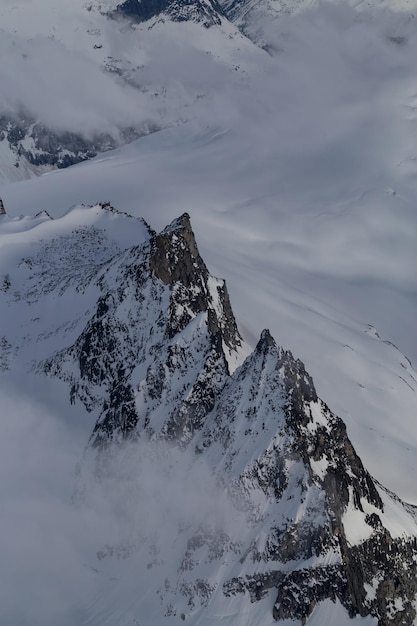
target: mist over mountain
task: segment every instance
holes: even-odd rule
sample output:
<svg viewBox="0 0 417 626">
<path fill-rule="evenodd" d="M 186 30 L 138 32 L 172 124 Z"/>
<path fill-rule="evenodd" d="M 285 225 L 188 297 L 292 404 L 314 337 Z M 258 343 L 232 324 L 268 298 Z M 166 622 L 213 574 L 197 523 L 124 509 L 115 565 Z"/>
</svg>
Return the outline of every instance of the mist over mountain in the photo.
<svg viewBox="0 0 417 626">
<path fill-rule="evenodd" d="M 57 167 L 63 168 L 129 142 L 155 130 L 197 119 L 209 124 L 229 125 L 243 114 L 248 125 L 268 115 L 268 126 L 282 120 L 283 129 L 295 140 L 292 124 L 296 125 L 298 137 L 308 146 L 309 136 L 319 149 L 314 132 L 322 127 L 315 117 L 330 110 L 335 118 L 326 116 L 326 131 L 330 135 L 345 126 L 359 128 L 360 121 L 351 118 L 370 110 L 376 124 L 380 113 L 397 103 L 392 101 L 393 94 L 410 99 L 413 93 L 406 93 L 414 75 L 413 52 L 416 47 L 411 6 L 407 12 L 394 5 L 350 8 L 340 4 L 312 6 L 303 2 L 297 7 L 287 7 L 280 3 L 258 3 L 247 12 L 244 4 L 224 5 L 208 2 L 129 3 L 76 1 L 70 4 L 36 0 L 29 4 L 3 2 L 1 8 L 1 52 L 0 137 L 2 177 L 8 180 L 21 180 Z M 342 126 L 337 118 L 337 109 L 343 105 Z M 242 24 L 243 18 L 257 33 L 249 32 Z M 380 99 L 381 88 L 392 99 Z M 287 102 L 291 116 L 285 110 Z"/>
<path fill-rule="evenodd" d="M 186 112 L 197 100 L 218 87 L 218 81 L 227 82 L 247 56 L 257 58 L 257 49 L 225 17 L 219 5 L 214 3 L 185 2 L 161 4 L 151 2 L 142 17 L 127 3 L 86 3 L 80 0 L 70 4 L 37 0 L 29 5 L 1 3 L 2 33 L 0 52 L 4 60 L 1 70 L 0 118 L 1 170 L 6 179 L 17 180 L 58 167 L 66 167 L 133 140 L 155 130 L 185 121 L 191 115 Z M 133 1 L 132 6 L 145 6 Z"/>
</svg>

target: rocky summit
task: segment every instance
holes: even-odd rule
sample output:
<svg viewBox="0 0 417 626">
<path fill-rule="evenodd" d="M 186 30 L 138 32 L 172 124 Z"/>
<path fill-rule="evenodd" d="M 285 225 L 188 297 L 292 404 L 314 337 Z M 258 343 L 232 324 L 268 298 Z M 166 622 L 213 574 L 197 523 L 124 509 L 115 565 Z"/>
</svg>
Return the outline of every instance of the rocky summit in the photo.
<svg viewBox="0 0 417 626">
<path fill-rule="evenodd" d="M 200 23 L 205 27 L 208 28 L 214 25 L 220 25 L 224 16 L 222 9 L 216 0 L 189 0 L 185 1 L 175 0 L 125 0 L 110 14 L 115 17 L 122 16 L 127 17 L 138 23 L 154 19 L 169 19 L 175 22 L 184 22 L 189 21 Z"/>
</svg>

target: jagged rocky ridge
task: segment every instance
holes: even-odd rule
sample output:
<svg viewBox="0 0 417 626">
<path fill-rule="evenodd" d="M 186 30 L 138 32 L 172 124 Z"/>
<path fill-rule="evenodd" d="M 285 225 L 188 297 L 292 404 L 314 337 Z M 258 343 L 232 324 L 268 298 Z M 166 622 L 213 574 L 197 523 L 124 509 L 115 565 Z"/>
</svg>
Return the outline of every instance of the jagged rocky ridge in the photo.
<svg viewBox="0 0 417 626">
<path fill-rule="evenodd" d="M 217 0 L 126 0 L 118 5 L 116 9 L 109 14 L 115 17 L 120 16 L 127 17 L 138 23 L 145 22 L 154 18 L 162 19 L 167 18 L 173 21 L 178 22 L 190 21 L 200 23 L 207 28 L 216 25 L 220 25 L 224 16 L 223 10 Z"/>
<path fill-rule="evenodd" d="M 62 169 L 83 161 L 96 157 L 100 153 L 108 151 L 157 130 L 154 124 L 142 124 L 135 128 L 131 127 L 122 129 L 117 133 L 97 133 L 92 137 L 88 138 L 78 133 L 67 131 L 57 131 L 40 122 L 29 111 L 20 111 L 13 114 L 0 113 L 0 141 L 5 143 L 15 159 L 14 168 L 29 168 L 36 173 L 40 173 L 45 169 Z"/>
<path fill-rule="evenodd" d="M 301 362 L 275 343 L 269 332 L 264 330 L 254 351 L 248 356 L 233 315 L 225 282 L 211 276 L 199 253 L 188 215 L 183 215 L 158 234 L 145 223 L 121 214 L 106 203 L 92 207 L 78 207 L 64 218 L 71 224 L 84 218 L 85 224 L 59 237 L 59 222 L 42 213 L 32 222 L 55 235 L 44 236 L 33 255 L 22 258 L 10 274 L 2 277 L 1 297 L 11 305 L 30 307 L 32 335 L 37 313 L 68 298 L 81 303 L 71 309 L 74 318 L 65 321 L 57 308 L 56 329 L 49 327 L 35 339 L 38 355 L 46 354 L 31 365 L 37 373 L 66 382 L 74 412 L 86 407 L 96 421 L 86 452 L 86 463 L 93 461 L 97 478 L 106 481 L 115 452 L 163 441 L 206 463 L 240 520 L 244 519 L 244 532 L 233 523 L 222 529 L 209 523 L 178 529 L 178 562 L 156 592 L 166 614 L 181 621 L 207 609 L 219 597 L 243 607 L 248 603 L 259 603 L 259 611 L 271 611 L 269 599 L 273 593 L 273 618 L 307 621 L 315 606 L 325 599 L 340 602 L 351 615 L 374 615 L 382 626 L 415 624 L 416 570 L 417 554 L 415 512 L 370 477 L 350 442 L 343 422 L 319 399 L 312 380 Z M 165 555 L 154 536 L 148 545 L 143 537 L 135 543 L 104 546 L 98 559 L 127 558 L 147 549 L 145 565 L 163 576 Z M 21 344 L 3 328 L 1 369 L 8 370 L 16 354 L 23 354 L 30 340 L 27 334 Z M 118 225 L 137 234 L 140 244 L 126 247 L 108 238 L 109 231 Z M 4 214 L 1 220 L 13 227 L 13 220 Z M 61 348 L 50 351 L 59 336 Z"/>
<path fill-rule="evenodd" d="M 120 253 L 103 265 L 94 279 L 102 290 L 94 312 L 76 342 L 40 363 L 37 370 L 69 382 L 71 402 L 81 401 L 91 411 L 98 411 L 98 419 L 89 443 L 89 454 L 95 454 L 99 476 L 106 473 L 106 458 L 112 447 L 125 441 L 165 439 L 206 457 L 237 510 L 246 516 L 250 540 L 242 543 L 225 536 L 208 560 L 241 563 L 242 574 L 224 578 L 220 592 L 229 597 L 247 593 L 251 602 L 260 601 L 271 589 L 276 591 L 273 618 L 307 620 L 315 605 L 324 599 L 339 600 L 352 615 L 374 615 L 381 626 L 412 625 L 415 619 L 417 545 L 415 535 L 395 536 L 383 511 L 390 497 L 368 474 L 350 442 L 343 422 L 318 398 L 314 385 L 302 363 L 276 344 L 268 331 L 264 331 L 254 352 L 231 374 L 232 364 L 242 349 L 242 341 L 232 312 L 225 283 L 212 277 L 200 257 L 188 216 L 184 215 L 158 234 L 150 231 L 149 241 Z M 171 611 L 192 612 L 197 596 L 208 598 L 219 591 L 214 577 L 199 578 L 198 548 L 213 541 L 211 533 L 198 531 L 189 540 L 183 564 L 178 570 L 183 600 L 175 592 Z"/>
<path fill-rule="evenodd" d="M 212 409 L 216 392 L 221 389 L 228 374 L 226 354 L 232 355 L 242 343 L 232 314 L 225 283 L 212 278 L 199 255 L 187 216 L 183 216 L 160 234 L 155 234 L 144 245 L 131 249 L 112 259 L 102 271 L 98 280 L 103 294 L 99 299 L 95 313 L 74 345 L 44 362 L 41 366 L 46 373 L 66 379 L 71 384 L 71 401 L 80 398 L 89 410 L 99 407 L 101 411 L 92 439 L 92 446 L 106 447 L 110 441 L 123 439 L 144 428 L 150 435 L 161 429 L 168 435 L 186 443 L 198 426 L 197 414 L 202 418 Z M 167 420 L 167 407 L 173 407 Z"/>
</svg>

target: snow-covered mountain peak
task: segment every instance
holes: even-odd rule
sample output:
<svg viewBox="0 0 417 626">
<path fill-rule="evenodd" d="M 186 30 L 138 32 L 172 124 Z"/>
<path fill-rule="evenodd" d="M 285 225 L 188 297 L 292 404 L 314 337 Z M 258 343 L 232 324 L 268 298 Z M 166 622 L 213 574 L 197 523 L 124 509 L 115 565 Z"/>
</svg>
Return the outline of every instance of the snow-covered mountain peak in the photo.
<svg viewBox="0 0 417 626">
<path fill-rule="evenodd" d="M 207 312 L 208 328 L 213 335 L 219 332 L 228 349 L 233 352 L 242 344 L 240 335 L 233 315 L 225 282 L 210 276 L 207 268 L 199 253 L 194 234 L 192 230 L 189 215 L 185 213 L 178 218 L 152 239 L 149 267 L 164 284 L 172 286 L 171 303 L 172 326 L 169 334 L 174 335 L 178 330 L 182 330 L 192 317 L 202 312 Z"/>
<path fill-rule="evenodd" d="M 256 347 L 256 352 L 267 352 L 271 348 L 276 348 L 276 343 L 269 330 L 270 329 L 264 329 L 261 334 L 259 341 Z"/>
<path fill-rule="evenodd" d="M 91 624 L 111 623 L 115 600 L 121 593 L 127 600 L 118 604 L 121 624 L 141 616 L 153 597 L 152 610 L 159 624 L 169 616 L 173 624 L 193 623 L 233 606 L 238 620 L 251 603 L 259 603 L 262 622 L 291 619 L 307 623 L 316 608 L 327 601 L 337 602 L 352 616 L 371 616 L 388 625 L 412 624 L 417 583 L 413 572 L 417 531 L 413 510 L 372 480 L 349 439 L 345 425 L 318 396 L 313 382 L 302 362 L 278 345 L 266 329 L 251 355 L 240 336 L 224 282 L 211 275 L 199 252 L 189 215 L 185 213 L 156 234 L 146 223 L 119 212 L 106 202 L 87 207 L 79 204 L 60 218 L 13 219 L 3 215 L 2 245 L 14 238 L 20 244 L 11 257 L 5 244 L 0 249 L 4 274 L 1 300 L 3 325 L 1 371 L 22 371 L 68 398 L 69 411 L 93 426 L 79 475 L 78 494 L 88 501 L 99 488 L 111 502 L 115 482 L 126 498 L 122 505 L 127 517 L 115 543 L 97 546 L 97 564 L 103 591 L 89 618 Z M 156 481 L 157 509 L 169 510 L 170 526 L 159 533 L 159 523 L 141 525 L 130 508 L 131 492 L 141 494 L 142 457 L 146 458 L 148 479 Z M 163 487 L 171 474 L 168 490 L 182 494 L 184 475 L 197 476 L 178 505 Z M 211 484 L 208 503 L 202 493 L 205 484 Z M 139 506 L 147 508 L 147 486 Z M 136 596 L 138 576 L 145 594 Z M 197 491 L 202 515 L 194 510 Z"/>
<path fill-rule="evenodd" d="M 145 22 L 156 19 L 158 20 L 169 19 L 176 22 L 190 21 L 201 24 L 207 28 L 215 25 L 219 26 L 224 18 L 224 14 L 217 0 L 159 0 L 156 2 L 152 0 L 126 0 L 118 4 L 112 15 L 127 17 L 138 23 Z"/>
<path fill-rule="evenodd" d="M 191 226 L 190 215 L 186 212 L 182 214 L 182 215 L 175 219 L 163 229 L 163 232 L 167 232 L 184 229 L 191 230 Z"/>
<path fill-rule="evenodd" d="M 191 230 L 190 216 L 185 212 L 182 216 L 176 219 L 170 224 L 158 235 L 154 238 L 151 262 L 151 268 L 162 281 L 166 284 L 174 284 L 181 276 L 187 285 L 191 285 L 197 278 L 197 273 L 207 274 L 207 270 L 199 254 L 193 231 Z"/>
<path fill-rule="evenodd" d="M 54 263 L 52 254 L 58 251 L 57 245 L 44 247 L 37 261 L 28 260 L 24 267 L 31 272 L 24 280 L 32 286 L 23 290 L 41 308 L 43 296 L 58 290 L 62 294 L 74 291 L 73 297 L 85 313 L 78 314 L 79 334 L 71 346 L 62 345 L 37 366 L 37 370 L 69 382 L 71 401 L 81 400 L 89 412 L 94 411 L 99 415 L 94 437 L 95 445 L 105 445 L 106 440 L 130 437 L 144 429 L 147 433 L 164 432 L 169 438 L 182 432 L 185 442 L 194 430 L 201 427 L 203 418 L 212 409 L 216 389 L 247 354 L 233 315 L 225 283 L 210 275 L 199 253 L 188 215 L 183 215 L 157 235 L 147 225 L 136 220 L 130 225 L 130 218 L 104 203 L 93 207 L 74 207 L 62 220 L 73 223 L 77 215 L 93 220 L 88 230 L 73 229 L 66 238 L 60 238 L 59 259 L 55 258 L 55 278 L 49 277 L 46 270 Z M 106 225 L 113 227 L 118 241 L 110 245 Z M 142 239 L 132 242 L 136 221 L 141 230 Z M 122 248 L 122 231 L 129 231 L 125 243 L 131 244 Z M 89 259 L 86 251 L 73 252 L 87 242 Z M 58 329 L 63 325 L 57 318 L 53 326 Z M 13 283 L 18 279 L 13 275 L 9 279 Z M 89 301 L 88 292 L 96 300 Z M 61 220 L 54 220 L 53 225 L 57 226 Z M 194 396 L 199 388 L 198 402 Z M 40 276 L 35 270 L 41 265 Z M 84 318 L 84 328 L 79 326 Z"/>
</svg>

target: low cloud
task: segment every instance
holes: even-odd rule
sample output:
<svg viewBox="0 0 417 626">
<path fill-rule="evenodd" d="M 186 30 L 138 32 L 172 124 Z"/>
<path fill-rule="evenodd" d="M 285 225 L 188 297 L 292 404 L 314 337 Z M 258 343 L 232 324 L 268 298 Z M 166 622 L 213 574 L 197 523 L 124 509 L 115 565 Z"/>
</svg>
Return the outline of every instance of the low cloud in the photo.
<svg viewBox="0 0 417 626">
<path fill-rule="evenodd" d="M 270 132 L 286 147 L 290 156 L 302 149 L 307 156 L 313 150 L 320 156 L 321 147 L 344 139 L 353 130 L 360 136 L 364 125 L 377 137 L 382 115 L 381 103 L 393 98 L 392 90 L 400 88 L 415 75 L 413 61 L 417 48 L 412 16 L 379 10 L 373 18 L 337 3 L 323 5 L 295 16 L 281 17 L 264 24 L 264 37 L 270 56 L 247 43 L 241 44 L 236 34 L 234 41 L 219 37 L 193 40 L 188 25 L 158 25 L 150 30 L 138 30 L 99 18 L 107 30 L 103 35 L 112 62 L 127 70 L 129 84 L 114 72 L 106 71 L 83 51 L 68 47 L 57 39 L 39 35 L 30 39 L 11 32 L 1 32 L 0 110 L 12 112 L 24 108 L 55 130 L 68 130 L 88 135 L 151 122 L 166 125 L 197 119 L 206 124 L 222 126 L 243 123 L 253 127 L 257 133 L 266 128 L 265 142 Z M 211 53 L 210 46 L 219 47 Z"/>
<path fill-rule="evenodd" d="M 208 468 L 191 454 L 182 452 L 163 443 L 146 443 L 126 444 L 109 456 L 106 477 L 97 481 L 88 459 L 83 459 L 81 477 L 75 475 L 85 443 L 71 426 L 43 407 L 0 389 L 3 419 L 0 423 L 0 500 L 3 506 L 0 521 L 1 574 L 0 605 L 0 622 L 6 626 L 71 626 L 88 623 L 94 598 L 99 597 L 108 577 L 106 570 L 120 556 L 134 559 L 136 584 L 140 586 L 141 576 L 153 576 L 159 585 L 167 572 L 175 571 L 183 555 L 185 534 L 179 541 L 178 529 L 197 528 L 203 524 L 214 529 L 228 529 L 233 522 L 232 509 Z M 145 565 L 152 559 L 151 548 L 160 554 L 160 568 L 150 574 Z"/>
<path fill-rule="evenodd" d="M 25 110 L 54 130 L 66 130 L 85 135 L 109 132 L 132 125 L 137 126 L 141 123 L 148 121 L 151 113 L 141 92 L 127 85 L 103 70 L 98 65 L 76 50 L 70 50 L 57 40 L 39 36 L 33 39 L 25 40 L 17 35 L 1 32 L 0 43 L 0 56 L 2 60 L 0 68 L 0 110 L 9 113 Z"/>
</svg>

